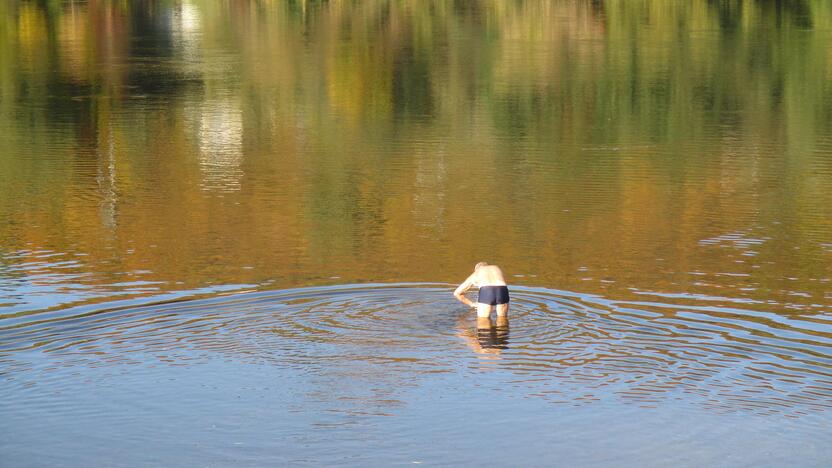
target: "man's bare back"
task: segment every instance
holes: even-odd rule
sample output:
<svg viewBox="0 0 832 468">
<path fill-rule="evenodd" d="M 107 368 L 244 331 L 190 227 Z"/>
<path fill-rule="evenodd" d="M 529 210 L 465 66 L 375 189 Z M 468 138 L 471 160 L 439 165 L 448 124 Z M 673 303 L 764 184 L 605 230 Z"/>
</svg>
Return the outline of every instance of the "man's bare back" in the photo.
<svg viewBox="0 0 832 468">
<path fill-rule="evenodd" d="M 498 316 L 507 316 L 509 299 L 508 289 L 502 271 L 498 266 L 480 262 L 475 266 L 474 271 L 453 293 L 456 298 L 470 307 L 476 307 L 478 317 L 490 317 L 492 306 L 496 306 Z M 471 301 L 463 295 L 467 290 L 475 286 L 480 289 L 477 303 Z"/>
</svg>

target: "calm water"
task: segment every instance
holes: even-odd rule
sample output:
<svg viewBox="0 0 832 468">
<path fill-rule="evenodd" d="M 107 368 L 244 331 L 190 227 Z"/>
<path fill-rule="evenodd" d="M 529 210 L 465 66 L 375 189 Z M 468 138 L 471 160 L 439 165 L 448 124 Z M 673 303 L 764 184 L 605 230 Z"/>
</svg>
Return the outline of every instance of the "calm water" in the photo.
<svg viewBox="0 0 832 468">
<path fill-rule="evenodd" d="M 832 4 L 826 1 L 381 1 L 89 1 L 0 1 L 0 425 L 0 466 L 384 465 L 501 463 L 516 466 L 828 466 L 832 461 Z M 501 264 L 513 285 L 510 322 L 478 323 L 449 293 L 480 259 Z"/>
</svg>

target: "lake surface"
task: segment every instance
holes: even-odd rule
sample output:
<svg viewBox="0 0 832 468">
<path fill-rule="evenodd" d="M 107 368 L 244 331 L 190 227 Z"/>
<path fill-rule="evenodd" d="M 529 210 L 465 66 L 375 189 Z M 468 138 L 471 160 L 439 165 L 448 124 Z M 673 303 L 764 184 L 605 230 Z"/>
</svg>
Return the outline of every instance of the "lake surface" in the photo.
<svg viewBox="0 0 832 468">
<path fill-rule="evenodd" d="M 832 4 L 826 1 L 380 1 L 12 1 L 0 3 L 0 423 L 1 466 L 455 465 L 485 462 L 519 466 L 828 466 L 832 461 Z M 513 288 L 510 321 L 480 322 L 449 294 L 482 259 L 502 266 Z"/>
</svg>

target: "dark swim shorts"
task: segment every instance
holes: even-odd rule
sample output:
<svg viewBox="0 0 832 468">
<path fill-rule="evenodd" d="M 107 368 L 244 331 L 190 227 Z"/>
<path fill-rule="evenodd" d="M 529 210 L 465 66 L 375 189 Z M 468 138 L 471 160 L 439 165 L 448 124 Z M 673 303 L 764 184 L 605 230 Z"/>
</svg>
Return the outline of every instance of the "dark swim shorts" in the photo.
<svg viewBox="0 0 832 468">
<path fill-rule="evenodd" d="M 483 286 L 479 288 L 478 303 L 491 305 L 506 304 L 510 302 L 509 294 L 507 286 Z"/>
</svg>

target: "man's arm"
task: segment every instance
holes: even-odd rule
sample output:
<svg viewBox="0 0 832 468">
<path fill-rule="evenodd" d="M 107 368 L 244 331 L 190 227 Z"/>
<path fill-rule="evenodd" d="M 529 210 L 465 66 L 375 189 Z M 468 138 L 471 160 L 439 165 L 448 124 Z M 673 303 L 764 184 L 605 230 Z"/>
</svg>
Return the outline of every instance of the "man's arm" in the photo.
<svg viewBox="0 0 832 468">
<path fill-rule="evenodd" d="M 457 299 L 470 307 L 475 307 L 476 303 L 468 299 L 464 294 L 474 283 L 474 274 L 472 274 L 461 284 L 457 287 L 453 294 Z"/>
</svg>

